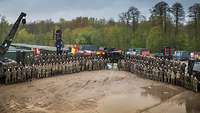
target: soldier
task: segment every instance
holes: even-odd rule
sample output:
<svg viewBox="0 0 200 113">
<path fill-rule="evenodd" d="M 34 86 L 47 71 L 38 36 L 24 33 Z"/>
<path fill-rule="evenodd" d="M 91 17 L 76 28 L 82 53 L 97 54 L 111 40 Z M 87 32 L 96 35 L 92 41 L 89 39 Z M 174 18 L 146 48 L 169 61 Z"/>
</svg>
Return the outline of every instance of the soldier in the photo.
<svg viewBox="0 0 200 113">
<path fill-rule="evenodd" d="M 153 73 L 153 67 L 154 66 L 150 65 L 150 69 L 149 72 L 151 81 L 152 80 L 154 80 Z"/>
<path fill-rule="evenodd" d="M 56 67 L 56 71 L 57 73 L 55 74 L 60 75 L 61 68 L 60 63 L 58 60 Z"/>
<path fill-rule="evenodd" d="M 81 72 L 82 65 L 80 64 L 81 60 L 80 58 L 77 63 L 78 68 L 77 72 Z"/>
<path fill-rule="evenodd" d="M 98 56 L 96 59 L 97 63 L 96 61 L 97 65 L 97 70 L 100 70 L 100 62 L 101 58 Z"/>
<path fill-rule="evenodd" d="M 89 71 L 92 71 L 93 67 L 93 63 L 91 59 L 89 61 Z"/>
<path fill-rule="evenodd" d="M 184 87 L 188 89 L 189 87 L 189 81 L 188 77 L 189 79 L 189 74 L 187 73 L 184 78 Z"/>
<path fill-rule="evenodd" d="M 157 66 L 155 72 L 155 77 L 157 78 L 155 78 L 158 82 L 159 78 L 159 70 Z"/>
<path fill-rule="evenodd" d="M 172 79 L 171 74 L 171 70 L 169 68 L 167 71 L 167 83 L 171 83 Z"/>
<path fill-rule="evenodd" d="M 11 75 L 10 68 L 8 68 L 5 72 L 5 79 L 6 77 L 5 83 L 8 84 L 10 83 L 11 79 Z"/>
<path fill-rule="evenodd" d="M 22 67 L 22 70 L 19 69 L 20 72 L 21 70 L 21 75 L 22 76 L 18 75 L 18 81 L 20 78 L 20 81 L 25 81 L 27 79 L 26 76 L 26 66 Z"/>
<path fill-rule="evenodd" d="M 69 74 L 69 62 L 68 60 L 65 64 L 65 74 Z"/>
<path fill-rule="evenodd" d="M 45 67 L 46 72 L 45 76 L 46 78 L 50 76 L 50 64 L 46 64 Z"/>
<path fill-rule="evenodd" d="M 154 65 L 152 72 L 153 81 L 154 80 L 156 80 L 156 67 Z"/>
<path fill-rule="evenodd" d="M 193 91 L 198 92 L 198 86 L 199 82 L 197 78 L 196 79 L 196 75 L 193 79 Z"/>
<path fill-rule="evenodd" d="M 121 60 L 122 71 L 125 71 L 126 69 L 125 64 L 126 66 L 126 62 L 123 58 L 123 60 Z"/>
<path fill-rule="evenodd" d="M 90 69 L 90 71 L 95 70 L 96 70 L 96 59 L 91 59 L 91 63 L 92 67 L 91 65 L 92 69 Z"/>
<path fill-rule="evenodd" d="M 106 62 L 105 58 L 102 58 L 102 69 L 104 70 L 106 67 Z"/>
<path fill-rule="evenodd" d="M 181 64 L 181 65 L 180 69 L 181 67 L 180 71 L 181 69 L 181 74 L 184 74 L 185 72 L 186 64 L 185 63 Z"/>
<path fill-rule="evenodd" d="M 27 71 L 27 79 L 28 81 L 32 81 L 32 79 L 31 68 L 32 67 L 28 66 Z"/>
<path fill-rule="evenodd" d="M 40 63 L 37 67 L 37 71 L 38 73 L 37 77 L 38 79 L 41 78 L 42 71 L 42 67 Z"/>
<path fill-rule="evenodd" d="M 55 75 L 58 75 L 59 73 L 59 63 L 57 61 L 55 64 Z"/>
<path fill-rule="evenodd" d="M 176 73 L 176 76 L 173 70 L 171 70 L 171 84 L 173 84 L 174 85 L 178 83 L 180 76 L 180 74 L 178 73 Z M 174 79 L 177 78 L 176 80 Z"/>
<path fill-rule="evenodd" d="M 13 83 L 17 82 L 16 79 L 17 81 L 16 77 L 17 79 L 17 72 L 15 68 L 16 67 L 13 67 L 12 72 L 12 81 Z"/>
<path fill-rule="evenodd" d="M 62 70 L 61 68 L 62 72 L 61 72 L 63 76 L 65 73 L 65 64 L 67 63 L 63 62 L 61 66 L 62 66 Z"/>
<path fill-rule="evenodd" d="M 55 64 L 56 63 L 52 62 L 51 67 L 51 76 L 55 76 Z"/>
<path fill-rule="evenodd" d="M 134 72 L 133 69 L 133 63 L 131 59 L 130 64 L 130 72 L 133 73 Z"/>
<path fill-rule="evenodd" d="M 73 59 L 71 62 L 71 73 L 74 73 L 75 71 L 75 61 Z"/>
<path fill-rule="evenodd" d="M 159 81 L 162 82 L 163 82 L 163 72 L 161 66 L 159 69 Z"/>
<path fill-rule="evenodd" d="M 69 72 L 70 74 L 73 73 L 73 64 L 72 63 L 74 62 L 70 61 L 69 64 Z"/>
<path fill-rule="evenodd" d="M 118 60 L 118 70 L 121 70 L 122 69 L 122 65 L 121 61 L 123 60 Z"/>
<path fill-rule="evenodd" d="M 32 79 L 36 78 L 37 74 L 36 66 L 33 64 L 31 68 Z"/>
<path fill-rule="evenodd" d="M 40 78 L 43 78 L 45 74 L 45 68 L 43 63 L 41 66 L 41 73 Z"/>
<path fill-rule="evenodd" d="M 17 74 L 13 74 L 13 82 L 21 81 L 22 79 L 22 69 L 19 67 L 18 66 L 16 73 Z"/>
<path fill-rule="evenodd" d="M 63 75 L 64 73 L 64 68 L 63 67 L 64 63 L 62 62 L 60 62 L 60 74 Z"/>
<path fill-rule="evenodd" d="M 78 61 L 76 59 L 74 62 L 74 73 L 77 73 L 78 71 Z"/>
<path fill-rule="evenodd" d="M 49 76 L 52 77 L 53 75 L 53 64 L 51 63 L 49 63 Z"/>
<path fill-rule="evenodd" d="M 83 57 L 81 61 L 81 71 L 85 71 L 86 63 L 86 59 Z"/>
<path fill-rule="evenodd" d="M 88 71 L 89 69 L 89 61 L 87 57 L 85 67 L 85 71 Z"/>
</svg>

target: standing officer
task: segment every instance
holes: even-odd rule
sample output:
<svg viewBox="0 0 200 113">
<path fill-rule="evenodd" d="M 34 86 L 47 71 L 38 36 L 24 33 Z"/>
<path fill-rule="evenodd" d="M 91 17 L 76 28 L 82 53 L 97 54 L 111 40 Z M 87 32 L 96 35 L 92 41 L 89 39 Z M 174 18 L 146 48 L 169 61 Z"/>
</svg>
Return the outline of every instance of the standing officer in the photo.
<svg viewBox="0 0 200 113">
<path fill-rule="evenodd" d="M 15 79 L 15 82 L 18 82 L 16 80 L 17 76 L 17 72 L 15 67 L 13 67 L 12 72 L 12 77 L 16 78 Z"/>
<path fill-rule="evenodd" d="M 91 59 L 89 59 L 89 71 L 92 71 L 93 67 L 93 63 Z"/>
<path fill-rule="evenodd" d="M 22 80 L 23 76 L 22 78 L 22 70 L 19 66 L 17 69 L 17 75 L 16 73 L 13 77 L 13 81 L 16 82 Z"/>
<path fill-rule="evenodd" d="M 23 66 L 21 70 L 18 71 L 21 71 L 21 75 L 18 74 L 18 77 L 22 80 L 20 81 L 25 81 L 27 79 L 26 76 L 26 66 Z"/>
<path fill-rule="evenodd" d="M 31 68 L 32 67 L 28 66 L 27 71 L 27 81 L 32 81 L 32 77 Z"/>
<path fill-rule="evenodd" d="M 6 77 L 5 83 L 8 84 L 10 83 L 11 75 L 10 68 L 8 68 L 7 70 L 6 68 L 5 75 L 5 79 Z"/>
<path fill-rule="evenodd" d="M 171 84 L 175 85 L 176 84 L 179 82 L 180 75 L 177 73 L 176 76 L 173 70 L 171 70 Z M 176 77 L 176 81 L 175 79 Z"/>
<path fill-rule="evenodd" d="M 197 78 L 196 79 L 196 75 L 193 79 L 193 90 L 196 92 L 198 92 L 198 88 L 199 82 Z"/>
</svg>

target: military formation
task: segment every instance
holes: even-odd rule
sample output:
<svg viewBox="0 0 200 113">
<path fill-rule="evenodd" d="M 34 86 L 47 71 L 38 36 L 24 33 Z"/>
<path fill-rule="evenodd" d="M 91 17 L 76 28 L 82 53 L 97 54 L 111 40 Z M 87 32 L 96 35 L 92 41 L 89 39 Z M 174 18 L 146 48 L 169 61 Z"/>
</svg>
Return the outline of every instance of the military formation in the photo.
<svg viewBox="0 0 200 113">
<path fill-rule="evenodd" d="M 7 67 L 4 71 L 5 78 L 3 82 L 6 84 L 11 84 L 20 82 L 31 81 L 34 79 L 38 79 L 56 76 L 60 75 L 64 75 L 86 71 L 101 70 L 108 69 L 107 64 L 112 62 L 111 58 L 105 58 L 96 56 L 80 57 L 68 57 L 65 55 L 48 54 L 44 54 L 34 63 L 25 63 L 28 65 L 22 65 L 20 62 L 18 65 Z M 134 56 L 130 57 L 128 57 L 121 59 L 119 59 L 117 65 L 119 70 L 122 71 L 127 71 L 135 74 L 141 77 L 170 84 L 179 86 L 198 92 L 199 86 L 199 81 L 196 77 L 195 75 L 189 75 L 187 69 L 186 64 L 178 61 L 176 61 L 164 59 L 152 57 Z"/>
<path fill-rule="evenodd" d="M 106 65 L 108 62 L 109 61 L 101 57 L 67 57 L 64 55 L 56 55 L 54 54 L 50 55 L 46 54 L 42 56 L 41 56 L 36 63 L 32 64 L 25 65 L 21 65 L 21 62 L 19 65 L 11 66 L 7 67 L 4 71 L 5 78 L 3 82 L 6 84 L 11 84 L 20 82 L 31 81 L 34 79 L 38 79 L 56 76 L 59 75 L 64 75 L 68 74 L 77 73 L 83 71 L 102 70 L 106 68 Z"/>
<path fill-rule="evenodd" d="M 198 92 L 199 86 L 199 81 L 195 75 L 189 75 L 187 69 L 186 64 L 179 61 L 176 61 L 158 58 L 152 57 L 133 56 L 133 57 L 130 58 L 130 57 L 120 60 L 119 59 L 118 66 L 119 70 L 126 71 L 133 73 L 141 77 L 157 81 L 163 82 L 165 83 L 179 86 Z"/>
</svg>

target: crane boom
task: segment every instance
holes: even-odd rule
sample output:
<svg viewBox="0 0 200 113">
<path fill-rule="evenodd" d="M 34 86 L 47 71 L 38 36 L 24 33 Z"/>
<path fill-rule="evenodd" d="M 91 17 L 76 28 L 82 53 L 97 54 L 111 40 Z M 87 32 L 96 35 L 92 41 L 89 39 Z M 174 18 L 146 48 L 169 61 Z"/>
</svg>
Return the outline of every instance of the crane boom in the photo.
<svg viewBox="0 0 200 113">
<path fill-rule="evenodd" d="M 24 13 L 22 12 L 14 24 L 10 31 L 10 32 L 7 36 L 3 42 L 0 46 L 0 56 L 3 56 L 8 50 L 13 40 L 18 29 L 21 22 L 22 20 L 23 24 L 25 24 L 25 20 L 23 20 L 25 16 L 26 18 L 26 13 Z"/>
</svg>

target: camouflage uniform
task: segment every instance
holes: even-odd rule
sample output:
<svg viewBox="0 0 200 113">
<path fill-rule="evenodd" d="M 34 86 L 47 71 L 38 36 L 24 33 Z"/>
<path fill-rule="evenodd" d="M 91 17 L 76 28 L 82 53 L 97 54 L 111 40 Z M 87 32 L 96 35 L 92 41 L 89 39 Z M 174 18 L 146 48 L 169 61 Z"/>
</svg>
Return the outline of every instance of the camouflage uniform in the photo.
<svg viewBox="0 0 200 113">
<path fill-rule="evenodd" d="M 17 69 L 17 74 L 13 76 L 13 82 L 16 82 L 21 80 L 22 82 L 23 76 L 22 70 L 19 66 Z M 22 68 L 23 68 L 23 67 L 22 66 Z"/>
<path fill-rule="evenodd" d="M 180 75 L 178 73 L 175 75 L 174 71 L 171 71 L 171 84 L 175 85 L 176 83 L 176 82 L 178 79 L 179 81 Z M 176 79 L 174 78 L 178 78 L 177 79 L 176 81 Z"/>
<path fill-rule="evenodd" d="M 69 74 L 69 62 L 66 62 L 65 67 L 65 74 Z"/>
<path fill-rule="evenodd" d="M 184 87 L 188 89 L 189 87 L 189 81 L 188 77 L 189 79 L 189 74 L 186 74 L 184 78 Z"/>
<path fill-rule="evenodd" d="M 89 60 L 89 71 L 92 71 L 93 67 L 93 63 L 92 60 Z"/>
<path fill-rule="evenodd" d="M 69 63 L 69 73 L 73 73 L 73 65 L 71 60 Z"/>
<path fill-rule="evenodd" d="M 167 82 L 169 83 L 173 83 L 171 82 L 172 80 L 171 71 L 172 70 L 168 69 L 167 74 Z"/>
<path fill-rule="evenodd" d="M 27 80 L 26 76 L 27 78 L 26 74 L 27 70 L 26 71 L 26 67 L 22 67 L 21 73 L 22 72 L 21 78 L 18 74 L 18 80 L 21 79 L 21 81 L 26 81 Z"/>
<path fill-rule="evenodd" d="M 157 78 L 155 78 L 158 82 L 159 80 L 159 71 L 157 67 L 155 71 L 155 77 Z"/>
<path fill-rule="evenodd" d="M 42 74 L 41 76 L 42 72 L 42 66 L 40 65 L 36 67 L 38 68 L 37 69 L 38 73 L 37 78 L 41 78 Z"/>
<path fill-rule="evenodd" d="M 89 69 L 89 65 L 90 63 L 88 59 L 86 61 L 86 65 L 85 70 L 88 71 Z"/>
<path fill-rule="evenodd" d="M 11 74 L 10 69 L 7 69 L 5 72 L 5 79 L 6 77 L 5 83 L 8 84 L 10 83 L 11 78 Z"/>
<path fill-rule="evenodd" d="M 27 69 L 27 80 L 30 81 L 32 80 L 31 69 L 30 65 Z"/>
<path fill-rule="evenodd" d="M 197 78 L 195 76 L 193 79 L 193 91 L 198 92 L 198 88 L 199 82 Z"/>
<path fill-rule="evenodd" d="M 118 70 L 121 70 L 122 69 L 122 65 L 121 60 L 118 60 Z"/>
</svg>

